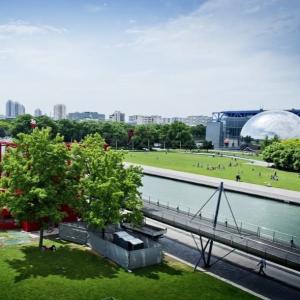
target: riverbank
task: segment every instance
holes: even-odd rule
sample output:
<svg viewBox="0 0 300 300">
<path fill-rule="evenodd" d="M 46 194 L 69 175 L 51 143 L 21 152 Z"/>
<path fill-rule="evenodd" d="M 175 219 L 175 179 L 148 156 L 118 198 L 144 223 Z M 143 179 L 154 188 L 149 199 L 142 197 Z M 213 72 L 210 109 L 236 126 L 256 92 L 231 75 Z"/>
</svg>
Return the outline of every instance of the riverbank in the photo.
<svg viewBox="0 0 300 300">
<path fill-rule="evenodd" d="M 144 174 L 175 180 L 189 183 L 207 186 L 212 187 L 218 187 L 221 181 L 224 182 L 224 186 L 225 190 L 241 193 L 258 196 L 282 202 L 300 205 L 300 192 L 271 187 L 267 187 L 249 183 L 242 182 L 238 182 L 231 180 L 223 179 L 201 175 L 178 171 L 143 165 L 137 164 L 132 165 L 140 165 L 143 169 Z"/>
<path fill-rule="evenodd" d="M 183 152 L 147 152 L 128 152 L 125 157 L 126 162 L 179 171 L 193 174 L 202 175 L 208 177 L 234 181 L 238 175 L 241 179 L 241 182 L 264 186 L 300 192 L 300 176 L 298 173 L 285 171 L 263 166 L 259 166 L 251 162 L 234 157 L 228 157 L 200 155 Z"/>
</svg>

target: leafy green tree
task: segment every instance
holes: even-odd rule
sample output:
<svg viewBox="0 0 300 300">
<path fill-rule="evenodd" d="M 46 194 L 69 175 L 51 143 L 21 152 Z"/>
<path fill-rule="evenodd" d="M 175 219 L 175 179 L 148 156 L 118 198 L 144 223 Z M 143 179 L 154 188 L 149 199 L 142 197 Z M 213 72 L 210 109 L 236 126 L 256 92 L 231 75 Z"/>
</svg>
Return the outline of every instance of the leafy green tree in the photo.
<svg viewBox="0 0 300 300">
<path fill-rule="evenodd" d="M 80 179 L 80 209 L 84 220 L 93 227 L 101 229 L 104 237 L 105 229 L 108 225 L 116 224 L 125 220 L 136 224 L 140 223 L 142 219 L 140 194 L 138 188 L 142 185 L 141 178 L 141 170 L 137 167 L 131 167 L 125 168 L 123 164 L 123 152 L 111 150 L 107 151 L 103 150 L 104 141 L 99 134 L 86 136 L 81 145 L 75 145 L 72 151 L 74 168 L 81 170 Z"/>
<path fill-rule="evenodd" d="M 171 144 L 172 149 L 173 148 L 183 148 L 190 149 L 195 148 L 195 144 L 191 131 L 191 127 L 190 127 L 185 124 L 181 122 L 175 122 L 170 125 L 167 137 Z"/>
<path fill-rule="evenodd" d="M 30 134 L 32 131 L 32 129 L 30 125 L 30 120 L 31 122 L 32 117 L 30 114 L 27 114 L 19 116 L 14 120 L 11 132 L 13 137 L 18 137 L 16 136 L 20 133 Z"/>
<path fill-rule="evenodd" d="M 59 133 L 64 137 L 64 141 L 67 142 L 71 142 L 77 140 L 78 140 L 79 136 L 78 135 L 78 127 L 76 123 L 74 121 L 66 119 L 62 119 L 64 120 L 60 120 L 57 122 L 58 128 Z"/>
<path fill-rule="evenodd" d="M 159 126 L 154 124 L 150 124 L 146 125 L 137 125 L 135 129 L 135 134 L 133 138 L 133 141 L 136 149 L 148 148 L 151 149 L 155 143 L 159 141 Z"/>
<path fill-rule="evenodd" d="M 38 128 L 42 129 L 43 128 L 51 128 L 51 136 L 54 137 L 57 135 L 58 131 L 58 123 L 49 117 L 44 115 L 43 116 L 35 117 L 33 118 L 36 120 L 36 124 Z"/>
<path fill-rule="evenodd" d="M 206 128 L 204 125 L 200 124 L 199 125 L 193 126 L 191 128 L 191 132 L 194 139 L 194 140 L 201 141 L 205 140 Z"/>
<path fill-rule="evenodd" d="M 202 149 L 205 149 L 208 153 L 208 150 L 213 149 L 213 145 L 211 141 L 206 141 L 206 140 L 203 142 Z"/>
<path fill-rule="evenodd" d="M 77 193 L 76 186 L 78 179 L 73 167 L 69 162 L 71 158 L 70 153 L 64 144 L 62 136 L 51 137 L 50 129 L 41 129 L 35 128 L 31 134 L 20 133 L 15 141 L 17 148 L 10 148 L 7 151 L 1 166 L 4 175 L 1 179 L 1 188 L 5 189 L 5 192 L 0 194 L 0 204 L 9 207 L 12 214 L 19 222 L 23 221 L 38 222 L 40 225 L 40 234 L 39 247 L 41 248 L 43 244 L 43 235 L 44 229 L 50 225 L 61 221 L 64 215 L 60 211 L 61 204 L 72 204 Z"/>
<path fill-rule="evenodd" d="M 283 169 L 299 171 L 300 169 L 300 139 L 289 139 L 287 140 L 274 142 L 265 148 L 263 152 L 262 152 L 264 160 L 274 163 L 276 167 Z"/>
<path fill-rule="evenodd" d="M 11 132 L 12 124 L 12 122 L 7 120 L 1 120 L 0 123 L 0 137 L 2 137 L 2 138 L 6 136 L 9 136 Z"/>
</svg>

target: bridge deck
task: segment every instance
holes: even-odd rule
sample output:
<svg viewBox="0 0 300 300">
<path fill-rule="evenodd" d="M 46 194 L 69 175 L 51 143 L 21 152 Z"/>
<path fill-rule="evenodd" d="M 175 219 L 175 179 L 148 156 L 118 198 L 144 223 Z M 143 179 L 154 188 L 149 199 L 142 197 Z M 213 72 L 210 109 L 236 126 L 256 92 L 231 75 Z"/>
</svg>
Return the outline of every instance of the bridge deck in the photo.
<svg viewBox="0 0 300 300">
<path fill-rule="evenodd" d="M 197 217 L 192 220 L 192 216 L 185 212 L 179 211 L 145 200 L 144 201 L 143 212 L 145 216 L 153 219 L 193 233 L 199 235 L 212 239 L 216 241 L 257 256 L 263 257 L 266 259 L 294 269 L 300 271 L 300 247 L 292 247 L 285 243 L 275 243 L 256 235 L 256 233 L 246 232 L 239 233 L 236 228 L 229 228 L 222 224 L 218 224 L 215 231 L 211 223 L 213 222 Z"/>
</svg>

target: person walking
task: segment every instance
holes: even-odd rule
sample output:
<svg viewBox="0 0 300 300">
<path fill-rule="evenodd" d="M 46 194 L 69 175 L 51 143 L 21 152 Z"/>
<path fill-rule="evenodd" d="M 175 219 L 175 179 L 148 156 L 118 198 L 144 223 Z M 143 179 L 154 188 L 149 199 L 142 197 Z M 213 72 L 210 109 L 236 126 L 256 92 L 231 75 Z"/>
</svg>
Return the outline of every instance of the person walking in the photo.
<svg viewBox="0 0 300 300">
<path fill-rule="evenodd" d="M 261 274 L 265 276 L 266 274 L 264 270 L 265 268 L 266 270 L 266 263 L 265 259 L 262 258 L 257 265 L 258 267 L 259 265 L 259 269 L 258 274 Z"/>
</svg>

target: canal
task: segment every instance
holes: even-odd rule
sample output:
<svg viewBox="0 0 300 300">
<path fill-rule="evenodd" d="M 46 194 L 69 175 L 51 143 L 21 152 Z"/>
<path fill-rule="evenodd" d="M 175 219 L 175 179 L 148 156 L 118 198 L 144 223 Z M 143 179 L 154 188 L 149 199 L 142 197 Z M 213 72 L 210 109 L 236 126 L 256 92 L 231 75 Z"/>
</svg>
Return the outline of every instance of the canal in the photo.
<svg viewBox="0 0 300 300">
<path fill-rule="evenodd" d="M 300 206 L 274 201 L 267 199 L 234 192 L 226 192 L 226 194 L 238 224 L 238 226 L 242 226 L 250 229 L 255 232 L 259 226 L 264 234 L 273 235 L 273 231 L 277 231 L 276 236 L 289 241 L 292 235 L 300 238 Z M 200 207 L 207 201 L 210 196 L 214 193 L 215 189 L 209 187 L 170 180 L 153 176 L 144 175 L 143 180 L 143 186 L 141 190 L 144 199 L 150 199 L 161 204 L 168 205 L 175 208 L 193 213 L 197 212 Z M 220 221 L 227 221 L 233 224 L 233 220 L 224 195 L 223 194 L 220 209 Z M 206 217 L 212 218 L 215 210 L 217 199 L 217 193 L 208 204 L 203 208 L 202 215 Z M 280 233 L 286 233 L 286 236 Z"/>
</svg>

